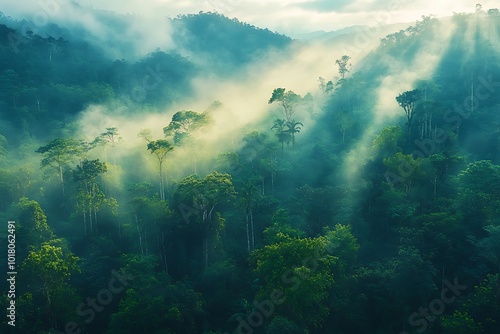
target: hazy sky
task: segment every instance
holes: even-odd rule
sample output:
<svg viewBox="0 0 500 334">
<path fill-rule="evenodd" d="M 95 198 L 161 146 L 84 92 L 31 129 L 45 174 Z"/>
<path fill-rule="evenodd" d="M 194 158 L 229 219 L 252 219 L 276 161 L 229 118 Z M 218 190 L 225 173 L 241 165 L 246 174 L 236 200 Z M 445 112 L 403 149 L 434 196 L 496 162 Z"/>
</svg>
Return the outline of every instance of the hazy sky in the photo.
<svg viewBox="0 0 500 334">
<path fill-rule="evenodd" d="M 388 24 L 398 22 L 412 22 L 424 15 L 448 16 L 455 12 L 473 12 L 478 0 L 327 0 L 142 0 L 138 1 L 126 0 L 77 0 L 82 5 L 88 5 L 122 13 L 133 13 L 148 17 L 174 17 L 179 14 L 194 13 L 201 11 L 218 11 L 230 17 L 236 17 L 242 21 L 283 33 L 292 35 L 319 30 L 334 30 L 347 26 L 363 24 L 373 26 L 380 24 Z M 4 0 L 0 8 L 5 14 L 16 17 L 22 14 L 31 14 L 47 8 L 57 2 L 62 9 L 68 0 Z M 497 0 L 480 1 L 485 9 L 500 7 Z"/>
</svg>

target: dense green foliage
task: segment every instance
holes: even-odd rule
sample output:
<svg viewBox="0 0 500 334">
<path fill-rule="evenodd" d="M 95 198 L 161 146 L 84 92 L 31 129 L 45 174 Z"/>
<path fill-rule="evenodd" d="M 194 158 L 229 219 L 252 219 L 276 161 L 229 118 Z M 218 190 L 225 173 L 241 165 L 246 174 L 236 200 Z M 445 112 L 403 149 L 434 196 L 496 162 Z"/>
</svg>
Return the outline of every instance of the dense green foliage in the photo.
<svg viewBox="0 0 500 334">
<path fill-rule="evenodd" d="M 121 333 L 339 333 L 498 333 L 500 329 L 500 54 L 500 17 L 496 11 L 454 15 L 448 44 L 429 75 L 414 80 L 413 86 L 385 97 L 384 78 L 404 77 L 403 69 L 423 64 L 420 51 L 450 27 L 428 16 L 406 30 L 388 36 L 353 71 L 348 54 L 331 64 L 338 67 L 339 77 L 319 84 L 316 111 L 311 114 L 312 94 L 302 96 L 289 89 L 276 88 L 258 102 L 270 111 L 260 120 L 226 136 L 216 117 L 224 111 L 225 93 L 205 111 L 180 110 L 167 117 L 160 112 L 194 97 L 192 81 L 202 70 L 227 77 L 233 69 L 250 65 L 264 53 L 290 45 L 290 39 L 209 12 L 172 19 L 182 49 L 180 55 L 157 50 L 140 60 L 110 60 L 104 52 L 83 40 L 41 36 L 0 24 L 0 221 L 17 221 L 17 328 L 19 333 Z M 110 116 L 154 116 L 154 129 L 137 128 L 133 135 L 111 123 L 94 138 L 89 138 L 80 119 L 90 105 L 107 105 Z M 219 153 L 203 135 L 215 130 L 228 145 Z M 379 116 L 389 104 L 398 116 Z M 125 135 L 140 142 L 135 146 L 126 142 Z M 4 294 L 1 304 L 5 310 L 8 298 Z M 199 55 L 195 60 L 185 56 L 190 53 Z M 3 323 L 1 333 L 11 330 Z"/>
<path fill-rule="evenodd" d="M 285 36 L 241 22 L 237 18 L 230 19 L 218 13 L 205 13 L 201 12 L 198 14 L 182 15 L 172 21 L 175 33 L 173 37 L 179 47 L 184 49 L 196 59 L 201 60 L 210 68 L 214 69 L 220 74 L 231 74 L 245 64 L 259 59 L 266 56 L 270 49 L 284 49 L 290 44 L 291 39 Z"/>
</svg>

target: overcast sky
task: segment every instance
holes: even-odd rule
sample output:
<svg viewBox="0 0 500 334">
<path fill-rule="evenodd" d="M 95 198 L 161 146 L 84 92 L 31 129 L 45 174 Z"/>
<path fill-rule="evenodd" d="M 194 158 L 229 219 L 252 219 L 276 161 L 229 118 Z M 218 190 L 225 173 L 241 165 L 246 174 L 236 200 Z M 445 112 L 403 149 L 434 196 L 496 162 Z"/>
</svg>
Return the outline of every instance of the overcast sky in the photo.
<svg viewBox="0 0 500 334">
<path fill-rule="evenodd" d="M 412 22 L 418 19 L 423 15 L 449 16 L 454 12 L 473 12 L 477 1 L 465 0 L 314 0 L 140 0 L 136 1 L 128 0 L 77 0 L 82 5 L 88 5 L 121 13 L 133 13 L 147 17 L 174 17 L 179 14 L 194 13 L 201 11 L 217 11 L 231 17 L 236 17 L 241 20 L 257 26 L 266 28 L 293 36 L 297 34 L 319 30 L 329 31 L 352 25 L 368 25 L 387 24 L 399 22 Z M 50 9 L 50 3 L 58 2 L 62 8 L 67 0 L 3 0 L 0 9 L 3 13 L 17 18 L 22 15 L 31 15 L 45 7 Z M 497 0 L 480 1 L 485 9 L 500 7 Z"/>
</svg>

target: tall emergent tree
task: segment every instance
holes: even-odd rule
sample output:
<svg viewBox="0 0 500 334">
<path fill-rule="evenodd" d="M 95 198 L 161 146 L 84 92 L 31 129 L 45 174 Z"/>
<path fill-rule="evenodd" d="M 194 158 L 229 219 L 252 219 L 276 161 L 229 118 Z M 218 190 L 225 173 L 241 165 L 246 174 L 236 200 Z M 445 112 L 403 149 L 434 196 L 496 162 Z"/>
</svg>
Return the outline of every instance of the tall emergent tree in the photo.
<svg viewBox="0 0 500 334">
<path fill-rule="evenodd" d="M 288 145 L 291 140 L 291 136 L 289 131 L 287 131 L 286 127 L 288 123 L 286 120 L 282 119 L 276 119 L 272 128 L 270 128 L 276 130 L 276 136 L 278 137 L 278 141 L 281 143 L 282 153 L 284 150 L 284 142 Z"/>
<path fill-rule="evenodd" d="M 77 166 L 73 172 L 73 176 L 74 180 L 80 183 L 78 196 L 79 202 L 79 208 L 83 214 L 84 232 L 87 237 L 87 217 L 90 228 L 90 232 L 92 233 L 95 225 L 97 229 L 97 212 L 105 199 L 103 192 L 100 190 L 96 180 L 99 175 L 104 173 L 108 170 L 106 164 L 97 160 L 88 160 L 84 159 L 81 164 Z"/>
<path fill-rule="evenodd" d="M 415 107 L 416 103 L 422 95 L 420 89 L 416 89 L 411 91 L 407 91 L 398 95 L 396 98 L 396 100 L 400 107 L 402 107 L 406 115 L 407 119 L 407 125 L 408 135 L 409 141 L 411 134 L 411 125 L 414 114 Z"/>
<path fill-rule="evenodd" d="M 52 329 L 57 329 L 63 322 L 70 319 L 65 318 L 65 314 L 71 306 L 64 304 L 70 301 L 74 302 L 75 290 L 70 284 L 70 279 L 72 274 L 80 272 L 78 264 L 79 258 L 59 247 L 56 242 L 48 242 L 34 248 L 28 255 L 21 265 L 21 269 L 29 282 L 30 292 L 35 298 L 40 294 L 43 299 L 43 306 L 41 309 L 44 315 L 39 319 L 44 319 L 48 320 Z"/>
<path fill-rule="evenodd" d="M 208 123 L 208 118 L 207 114 L 203 113 L 198 113 L 193 111 L 189 111 L 183 110 L 184 111 L 179 111 L 174 114 L 171 121 L 168 126 L 164 127 L 163 130 L 166 137 L 173 136 L 174 145 L 181 145 L 186 142 L 195 131 Z"/>
<path fill-rule="evenodd" d="M 341 58 L 336 60 L 335 62 L 338 66 L 338 71 L 341 77 L 341 79 L 344 79 L 346 74 L 349 72 L 352 66 L 349 62 L 351 58 L 351 57 L 347 55 L 343 55 Z"/>
<path fill-rule="evenodd" d="M 284 110 L 285 118 L 286 122 L 291 121 L 291 118 L 296 111 L 297 108 L 302 101 L 302 97 L 290 90 L 288 91 L 284 88 L 278 88 L 274 89 L 271 97 L 268 102 L 270 104 L 276 102 L 280 103 Z"/>
<path fill-rule="evenodd" d="M 139 184 L 130 189 L 135 195 L 130 203 L 132 213 L 136 226 L 139 246 L 141 255 L 145 256 L 150 255 L 152 251 L 157 250 L 159 253 L 159 257 L 162 261 L 167 275 L 169 271 L 168 266 L 166 240 L 166 236 L 168 229 L 167 223 L 171 214 L 168 202 L 161 200 L 155 196 L 151 198 L 146 195 L 144 191 L 149 192 L 148 189 L 154 187 L 150 184 Z"/>
<path fill-rule="evenodd" d="M 152 140 L 152 134 L 151 129 L 143 129 L 138 133 L 137 137 L 142 138 L 148 142 L 147 147 L 151 154 L 154 154 L 158 161 L 159 165 L 160 190 L 159 195 L 161 200 L 165 200 L 165 185 L 168 185 L 166 177 L 163 171 L 163 165 L 165 158 L 168 153 L 174 149 L 174 146 L 170 144 L 170 142 L 164 139 Z"/>
<path fill-rule="evenodd" d="M 24 197 L 19 200 L 17 207 L 18 207 L 19 212 L 18 218 L 19 224 L 17 248 L 18 259 L 21 261 L 27 256 L 28 252 L 31 248 L 40 246 L 43 242 L 47 242 L 54 237 L 53 233 L 47 222 L 47 218 L 39 203 L 33 200 L 32 201 Z"/>
<path fill-rule="evenodd" d="M 41 167 L 45 167 L 49 166 L 57 169 L 58 171 L 62 189 L 63 197 L 65 193 L 64 178 L 64 172 L 67 167 L 77 156 L 81 155 L 82 151 L 86 149 L 86 145 L 82 141 L 72 138 L 57 138 L 48 143 L 48 144 L 37 149 L 36 152 L 42 154 Z"/>
<path fill-rule="evenodd" d="M 292 148 L 294 148 L 295 142 L 295 133 L 299 133 L 303 126 L 303 123 L 295 121 L 294 119 L 293 119 L 286 123 L 287 129 L 291 137 L 292 144 Z"/>
<path fill-rule="evenodd" d="M 114 153 L 115 145 L 122 141 L 122 138 L 119 133 L 116 127 L 109 127 L 111 128 L 106 128 L 106 131 L 100 134 L 96 137 L 92 143 L 92 144 L 97 146 L 98 145 L 103 147 L 105 155 L 105 161 L 107 162 L 106 146 L 109 144 L 111 146 L 113 159 L 113 164 L 117 165 L 116 164 L 116 158 Z"/>
<path fill-rule="evenodd" d="M 150 141 L 147 145 L 147 149 L 157 158 L 159 166 L 159 171 L 160 185 L 159 194 L 161 200 L 165 200 L 165 191 L 166 177 L 164 173 L 163 163 L 167 154 L 175 148 L 166 140 L 162 139 L 159 139 L 154 141 Z"/>
<path fill-rule="evenodd" d="M 334 86 L 332 81 L 330 80 L 327 82 L 325 78 L 321 77 L 319 77 L 318 81 L 320 87 L 324 93 L 330 93 L 334 90 Z"/>
<path fill-rule="evenodd" d="M 255 247 L 254 221 L 253 218 L 253 211 L 257 197 L 258 197 L 258 191 L 255 185 L 251 180 L 247 180 L 242 189 L 241 194 L 241 201 L 243 205 L 245 213 L 246 228 L 247 248 L 249 254 Z"/>
<path fill-rule="evenodd" d="M 178 187 L 174 196 L 179 205 L 179 209 L 190 208 L 191 214 L 195 213 L 199 223 L 201 223 L 204 260 L 205 268 L 207 268 L 209 263 L 209 238 L 212 232 L 216 232 L 219 227 L 214 224 L 215 219 L 212 219 L 216 206 L 233 198 L 236 193 L 232 182 L 232 178 L 230 174 L 224 173 L 213 172 L 201 179 L 196 175 L 187 177 L 180 182 Z M 191 223 L 188 216 L 182 213 L 187 223 Z"/>
<path fill-rule="evenodd" d="M 189 148 L 193 158 L 194 166 L 194 173 L 197 174 L 197 149 L 198 143 L 195 141 L 194 134 L 204 126 L 209 123 L 209 116 L 205 113 L 199 113 L 192 111 L 183 110 L 175 113 L 172 117 L 172 119 L 168 126 L 163 128 L 164 133 L 166 137 L 173 137 L 173 142 L 175 146 L 182 146 L 186 148 Z"/>
</svg>

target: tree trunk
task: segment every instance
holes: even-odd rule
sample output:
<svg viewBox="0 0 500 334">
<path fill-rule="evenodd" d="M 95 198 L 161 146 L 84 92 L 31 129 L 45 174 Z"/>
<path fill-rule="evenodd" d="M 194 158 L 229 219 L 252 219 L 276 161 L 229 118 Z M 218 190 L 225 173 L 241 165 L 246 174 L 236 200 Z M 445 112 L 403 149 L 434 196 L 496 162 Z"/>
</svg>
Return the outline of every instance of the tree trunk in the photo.
<svg viewBox="0 0 500 334">
<path fill-rule="evenodd" d="M 251 208 L 250 209 L 250 219 L 251 237 L 251 249 L 254 250 L 255 248 L 254 228 L 253 217 L 253 212 Z"/>
<path fill-rule="evenodd" d="M 94 221 L 96 233 L 96 235 L 100 234 L 98 233 L 97 218 L 97 209 L 94 205 Z"/>
<path fill-rule="evenodd" d="M 412 120 L 413 114 L 412 116 L 413 111 L 411 106 L 406 106 L 404 108 L 407 118 L 407 127 L 408 137 L 408 141 L 411 141 L 411 126 Z"/>
<path fill-rule="evenodd" d="M 425 125 L 426 123 L 425 118 L 424 118 L 420 125 L 420 140 L 423 140 L 424 139 L 425 131 Z"/>
<path fill-rule="evenodd" d="M 428 133 L 428 137 L 432 137 L 432 114 L 430 114 L 429 118 Z"/>
<path fill-rule="evenodd" d="M 116 158 L 114 146 L 112 146 L 112 154 L 111 152 L 113 160 L 113 163 L 116 167 Z"/>
<path fill-rule="evenodd" d="M 92 236 L 93 232 L 92 211 L 92 202 L 93 196 L 92 187 L 89 187 L 89 186 L 86 182 L 85 185 L 88 197 L 87 198 L 88 202 L 87 204 L 89 213 L 89 217 L 90 233 Z"/>
<path fill-rule="evenodd" d="M 163 176 L 163 164 L 161 160 L 159 162 L 159 169 L 160 185 L 159 189 L 160 200 L 164 201 L 164 193 Z"/>
<path fill-rule="evenodd" d="M 64 181 L 63 170 L 61 165 L 59 165 L 60 181 L 61 181 L 62 193 L 63 199 L 65 196 L 65 192 Z"/>
<path fill-rule="evenodd" d="M 109 163 L 108 162 L 107 150 L 106 145 L 101 146 L 103 147 L 104 156 L 105 160 L 105 163 Z"/>
<path fill-rule="evenodd" d="M 144 250 L 142 240 L 142 236 L 139 225 L 138 220 L 138 218 L 136 214 L 135 217 L 136 225 L 139 237 L 139 244 L 142 256 L 143 254 L 144 256 Z"/>
<path fill-rule="evenodd" d="M 471 96 L 470 100 L 471 104 L 471 115 L 474 111 L 474 83 L 472 78 L 473 74 L 471 72 Z"/>
<path fill-rule="evenodd" d="M 144 241 L 145 255 L 148 255 L 149 254 L 148 243 L 148 235 L 146 226 L 145 224 L 144 230 L 144 234 L 143 232 L 144 237 Z"/>
<path fill-rule="evenodd" d="M 86 210 L 84 206 L 83 211 L 83 218 L 84 232 L 84 236 L 87 237 L 87 231 L 86 216 Z"/>
<path fill-rule="evenodd" d="M 89 218 L 90 232 L 91 236 L 93 234 L 93 230 L 92 213 L 92 208 L 90 204 L 88 205 L 89 213 Z"/>
<path fill-rule="evenodd" d="M 208 246 L 209 240 L 209 225 L 211 221 L 212 213 L 217 203 L 216 203 L 211 207 L 209 211 L 207 206 L 203 212 L 203 225 L 205 229 L 204 240 L 204 250 L 205 264 L 205 268 L 208 268 L 209 262 L 209 244 Z"/>
<path fill-rule="evenodd" d="M 249 223 L 249 214 L 247 211 L 246 216 L 246 230 L 247 246 L 247 250 L 249 254 L 251 250 L 250 242 L 250 238 Z"/>
<path fill-rule="evenodd" d="M 164 169 L 162 165 L 163 185 L 163 197 L 164 201 L 166 199 L 165 194 L 165 192 L 166 190 L 168 194 L 169 183 L 168 185 L 168 175 L 165 167 Z"/>
</svg>

